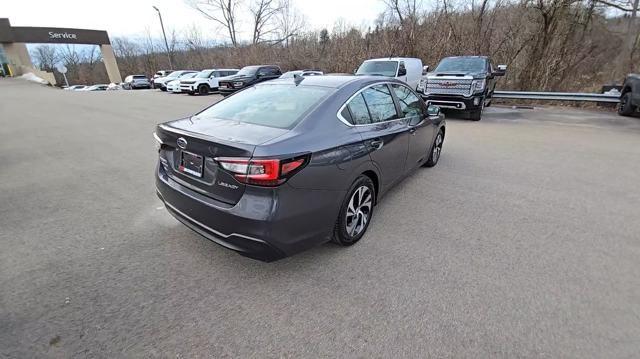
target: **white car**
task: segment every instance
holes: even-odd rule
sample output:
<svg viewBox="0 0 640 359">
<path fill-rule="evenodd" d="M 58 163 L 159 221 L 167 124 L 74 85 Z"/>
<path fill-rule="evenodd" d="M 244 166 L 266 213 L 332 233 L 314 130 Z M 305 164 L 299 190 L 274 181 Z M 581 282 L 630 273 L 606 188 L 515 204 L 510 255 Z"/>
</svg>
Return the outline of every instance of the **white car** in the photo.
<svg viewBox="0 0 640 359">
<path fill-rule="evenodd" d="M 292 70 L 294 71 L 290 71 L 286 72 L 280 76 L 280 79 L 292 78 L 296 75 L 299 75 L 304 77 L 311 76 L 321 76 L 325 74 L 321 71 L 313 70 Z"/>
<path fill-rule="evenodd" d="M 182 91 L 180 87 L 180 82 L 183 80 L 187 79 L 192 78 L 198 74 L 199 73 L 187 73 L 174 80 L 170 81 L 166 83 L 166 88 L 168 92 L 177 93 L 181 93 Z"/>
<path fill-rule="evenodd" d="M 185 70 L 177 70 L 179 71 L 174 71 L 168 74 L 167 76 L 154 79 L 154 88 L 159 88 L 163 91 L 167 91 L 166 84 L 167 83 L 174 80 L 179 78 L 184 75 L 190 73 L 197 73 L 197 71 Z"/>
<path fill-rule="evenodd" d="M 356 69 L 355 75 L 368 75 L 392 77 L 400 80 L 408 84 L 412 89 L 416 90 L 423 74 L 423 69 L 422 60 L 415 58 L 409 58 L 391 57 L 389 58 L 381 58 L 365 60 L 357 70 Z"/>
<path fill-rule="evenodd" d="M 87 86 L 83 85 L 72 85 L 68 87 L 63 88 L 65 89 L 64 90 L 72 91 L 76 91 L 84 89 Z"/>
<path fill-rule="evenodd" d="M 192 95 L 198 94 L 203 95 L 218 90 L 218 78 L 234 75 L 240 70 L 236 69 L 207 69 L 200 72 L 192 78 L 180 81 L 180 88 L 182 92 L 186 92 Z"/>
</svg>

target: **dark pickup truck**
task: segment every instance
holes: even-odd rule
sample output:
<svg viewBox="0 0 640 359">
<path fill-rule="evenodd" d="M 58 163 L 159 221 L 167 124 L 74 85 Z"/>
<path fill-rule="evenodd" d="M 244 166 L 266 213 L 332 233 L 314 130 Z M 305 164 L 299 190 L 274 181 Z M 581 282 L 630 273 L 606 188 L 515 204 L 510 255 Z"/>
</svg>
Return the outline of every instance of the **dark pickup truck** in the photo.
<svg viewBox="0 0 640 359">
<path fill-rule="evenodd" d="M 640 110 L 640 74 L 629 74 L 625 79 L 624 83 L 622 87 L 620 102 L 618 108 L 618 114 L 625 116 L 632 116 Z"/>
<path fill-rule="evenodd" d="M 279 67 L 274 65 L 259 65 L 255 66 L 249 66 L 243 67 L 237 74 L 230 76 L 219 78 L 218 89 L 220 94 L 226 96 L 257 83 L 274 79 L 281 77 L 282 73 Z"/>
<path fill-rule="evenodd" d="M 470 119 L 477 121 L 481 119 L 484 107 L 490 105 L 492 96 L 496 85 L 497 77 L 505 75 L 507 65 L 498 65 L 495 69 L 487 56 L 456 56 L 442 59 L 438 65 L 433 71 L 426 74 L 418 85 L 417 91 L 421 93 L 427 105 L 436 105 L 442 108 L 462 111 L 466 112 Z"/>
</svg>

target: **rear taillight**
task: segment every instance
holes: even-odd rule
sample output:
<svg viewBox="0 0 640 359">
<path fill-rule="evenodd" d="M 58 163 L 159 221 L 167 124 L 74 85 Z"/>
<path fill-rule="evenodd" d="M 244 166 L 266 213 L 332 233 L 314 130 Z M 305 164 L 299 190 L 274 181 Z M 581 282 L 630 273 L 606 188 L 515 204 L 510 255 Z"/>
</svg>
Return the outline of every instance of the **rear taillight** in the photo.
<svg viewBox="0 0 640 359">
<path fill-rule="evenodd" d="M 214 158 L 222 168 L 232 173 L 239 182 L 256 185 L 269 186 L 275 186 L 283 183 L 303 167 L 307 163 L 308 156 L 303 156 L 284 160 L 278 159 L 255 159 L 224 157 Z"/>
</svg>

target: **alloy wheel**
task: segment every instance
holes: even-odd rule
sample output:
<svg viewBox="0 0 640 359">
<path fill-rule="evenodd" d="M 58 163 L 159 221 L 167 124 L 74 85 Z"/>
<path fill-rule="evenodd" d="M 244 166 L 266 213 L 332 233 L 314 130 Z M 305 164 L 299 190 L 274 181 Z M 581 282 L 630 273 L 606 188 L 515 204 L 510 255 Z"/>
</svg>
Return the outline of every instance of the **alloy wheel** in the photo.
<svg viewBox="0 0 640 359">
<path fill-rule="evenodd" d="M 437 162 L 440 156 L 442 148 L 443 143 L 442 138 L 442 134 L 440 131 L 437 136 L 435 142 L 434 147 L 433 145 L 432 159 L 434 163 Z"/>
<path fill-rule="evenodd" d="M 352 237 L 356 237 L 366 228 L 371 212 L 373 201 L 371 190 L 366 186 L 359 186 L 354 192 L 350 199 L 346 213 L 346 232 Z"/>
</svg>

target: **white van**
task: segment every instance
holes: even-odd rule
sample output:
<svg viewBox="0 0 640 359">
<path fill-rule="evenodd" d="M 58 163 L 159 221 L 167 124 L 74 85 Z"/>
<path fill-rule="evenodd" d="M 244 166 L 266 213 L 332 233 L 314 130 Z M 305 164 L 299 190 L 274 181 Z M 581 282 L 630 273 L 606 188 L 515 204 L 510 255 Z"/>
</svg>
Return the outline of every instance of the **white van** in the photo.
<svg viewBox="0 0 640 359">
<path fill-rule="evenodd" d="M 356 71 L 354 75 L 372 75 L 393 77 L 407 83 L 411 88 L 416 89 L 423 75 L 423 68 L 422 61 L 417 58 L 409 58 L 391 57 L 389 58 L 382 58 L 365 60 Z"/>
</svg>

